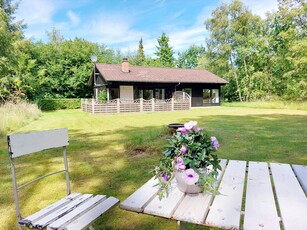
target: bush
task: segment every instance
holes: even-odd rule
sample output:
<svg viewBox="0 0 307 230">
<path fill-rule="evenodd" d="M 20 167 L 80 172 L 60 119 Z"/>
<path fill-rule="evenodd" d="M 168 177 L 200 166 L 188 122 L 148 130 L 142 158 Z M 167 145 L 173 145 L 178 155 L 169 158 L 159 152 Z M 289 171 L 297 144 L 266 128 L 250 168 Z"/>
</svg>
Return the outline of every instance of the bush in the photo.
<svg viewBox="0 0 307 230">
<path fill-rule="evenodd" d="M 77 99 L 71 98 L 64 98 L 58 99 L 39 99 L 37 102 L 38 105 L 40 109 L 44 111 L 48 111 L 64 109 L 77 109 L 81 108 L 81 99 L 75 98 Z"/>
<path fill-rule="evenodd" d="M 9 132 L 10 132 L 19 128 L 33 120 L 37 119 L 41 114 L 41 112 L 38 108 L 36 104 L 30 104 L 24 101 L 19 101 L 15 102 L 7 102 L 3 105 L 0 106 L 0 118 L 1 116 L 0 125 L 0 136 L 5 135 Z"/>
</svg>

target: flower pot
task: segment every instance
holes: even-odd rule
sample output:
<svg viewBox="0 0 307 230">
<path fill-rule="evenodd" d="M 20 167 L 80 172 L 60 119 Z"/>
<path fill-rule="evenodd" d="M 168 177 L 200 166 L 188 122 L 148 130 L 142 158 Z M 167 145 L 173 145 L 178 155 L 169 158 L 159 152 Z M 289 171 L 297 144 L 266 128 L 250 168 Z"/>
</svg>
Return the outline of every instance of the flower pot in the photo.
<svg viewBox="0 0 307 230">
<path fill-rule="evenodd" d="M 177 186 L 179 190 L 185 193 L 194 194 L 201 193 L 203 191 L 203 187 L 200 186 L 196 184 L 187 184 L 186 181 L 185 176 L 186 178 L 185 172 L 186 174 L 185 170 L 181 170 L 183 171 L 178 171 L 175 173 L 175 177 L 177 182 Z"/>
</svg>

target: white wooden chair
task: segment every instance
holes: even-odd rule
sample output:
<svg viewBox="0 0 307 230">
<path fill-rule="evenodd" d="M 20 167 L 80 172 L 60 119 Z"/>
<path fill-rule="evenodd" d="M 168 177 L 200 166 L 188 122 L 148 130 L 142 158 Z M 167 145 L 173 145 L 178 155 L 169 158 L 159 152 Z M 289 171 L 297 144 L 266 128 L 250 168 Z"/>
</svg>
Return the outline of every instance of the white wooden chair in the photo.
<svg viewBox="0 0 307 230">
<path fill-rule="evenodd" d="M 82 229 L 89 226 L 94 221 L 105 212 L 119 203 L 119 200 L 113 197 L 108 198 L 104 195 L 95 195 L 89 194 L 71 193 L 70 186 L 68 166 L 66 154 L 66 147 L 69 143 L 68 134 L 68 129 L 57 129 L 53 130 L 40 131 L 28 133 L 8 135 L 8 150 L 11 163 L 11 168 L 16 211 L 18 224 L 18 228 L 22 230 L 22 226 L 38 229 L 44 229 L 46 228 L 51 230 L 62 229 Z M 66 178 L 67 196 L 64 198 L 41 210 L 25 218 L 21 215 L 19 203 L 18 190 L 36 181 L 55 174 L 63 172 L 66 174 Z M 14 163 L 14 158 L 35 152 L 39 152 L 43 154 L 42 150 L 54 148 L 59 148 L 60 146 L 63 150 L 64 169 L 59 171 L 53 172 L 30 181 L 18 187 Z"/>
</svg>

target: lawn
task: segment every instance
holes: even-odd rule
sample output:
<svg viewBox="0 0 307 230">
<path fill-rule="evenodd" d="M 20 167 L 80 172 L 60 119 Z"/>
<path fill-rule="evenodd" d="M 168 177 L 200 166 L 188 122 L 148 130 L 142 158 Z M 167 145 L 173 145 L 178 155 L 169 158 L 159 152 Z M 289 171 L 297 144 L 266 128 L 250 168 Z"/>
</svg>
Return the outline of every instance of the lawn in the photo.
<svg viewBox="0 0 307 230">
<path fill-rule="evenodd" d="M 279 162 L 301 164 L 307 165 L 307 111 L 301 110 L 269 109 L 259 109 L 228 107 L 216 107 L 214 108 L 195 108 L 190 111 L 174 112 L 97 115 L 83 113 L 78 110 L 65 110 L 45 113 L 38 119 L 15 131 L 22 132 L 66 127 L 69 131 L 70 139 L 68 154 L 72 191 L 77 192 L 112 195 L 123 201 L 127 197 L 151 177 L 149 171 L 158 160 L 162 151 L 165 139 L 168 135 L 167 123 L 183 123 L 190 120 L 195 120 L 211 134 L 217 137 L 221 145 L 218 153 L 221 158 L 243 160 Z M 179 229 L 175 221 L 128 212 L 116 207 L 95 223 L 96 229 Z M 27 188 L 21 192 L 22 212 L 25 216 L 49 204 L 65 195 L 65 186 L 64 175 L 50 177 Z M 2 136 L 0 140 L 0 173 L 1 177 L 0 192 L 0 229 L 16 229 L 15 212 L 9 164 L 7 155 L 6 138 Z M 21 172 L 18 176 L 23 180 L 44 174 L 50 170 L 62 167 L 61 156 L 61 151 L 48 151 L 41 155 L 34 154 L 26 157 L 25 161 L 20 162 L 17 157 L 17 165 Z M 206 228 L 190 224 L 189 229 L 206 229 Z M 38 189 L 42 189 L 44 193 L 38 193 Z"/>
</svg>

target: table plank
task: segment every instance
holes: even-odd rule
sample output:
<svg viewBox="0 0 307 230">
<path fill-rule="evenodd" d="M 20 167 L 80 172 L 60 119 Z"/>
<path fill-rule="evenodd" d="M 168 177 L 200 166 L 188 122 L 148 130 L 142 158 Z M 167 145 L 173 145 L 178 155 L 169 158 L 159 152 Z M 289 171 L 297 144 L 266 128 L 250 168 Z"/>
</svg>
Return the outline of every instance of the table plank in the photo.
<svg viewBox="0 0 307 230">
<path fill-rule="evenodd" d="M 305 193 L 307 196 L 307 166 L 303 165 L 292 165 L 293 170 L 295 173 Z"/>
<path fill-rule="evenodd" d="M 186 195 L 176 210 L 173 216 L 174 219 L 181 221 L 193 223 L 198 224 L 202 224 L 207 213 L 208 213 L 209 207 L 211 203 L 213 198 L 212 194 L 201 193 L 199 194 L 186 194 Z M 220 172 L 218 177 L 218 181 L 220 180 L 224 170 L 226 166 L 227 160 L 222 159 L 220 164 L 222 168 L 222 172 Z"/>
<path fill-rule="evenodd" d="M 221 182 L 219 189 L 220 195 L 216 196 L 210 209 L 205 224 L 211 226 L 215 226 L 227 228 L 232 228 L 239 229 L 240 221 L 240 217 L 242 198 L 243 194 L 244 182 L 246 167 L 246 161 L 235 161 L 231 160 L 228 164 L 224 175 Z"/>
<path fill-rule="evenodd" d="M 305 194 L 298 181 L 289 164 L 270 163 L 271 169 L 278 202 L 279 203 L 280 211 L 285 230 L 293 230 L 291 229 L 301 230 L 306 229 L 307 223 L 307 200 Z"/>
<path fill-rule="evenodd" d="M 271 184 L 269 171 L 267 163 L 261 162 L 249 162 L 248 171 L 248 175 L 246 195 L 246 201 L 244 219 L 244 229 L 248 229 L 279 230 L 280 228 L 279 220 L 275 203 L 273 191 Z"/>
<path fill-rule="evenodd" d="M 179 190 L 178 188 L 174 188 L 171 192 L 170 190 L 169 196 L 164 198 L 161 201 L 157 195 L 146 207 L 145 206 L 144 213 L 170 218 L 172 216 L 175 210 L 184 196 L 184 193 Z"/>
<path fill-rule="evenodd" d="M 132 194 L 124 201 L 120 204 L 120 208 L 125 209 L 131 211 L 139 212 L 143 212 L 145 206 L 155 197 L 158 192 L 159 188 L 159 186 L 154 186 L 159 183 L 158 179 L 156 179 L 153 177 L 136 191 Z"/>
</svg>

